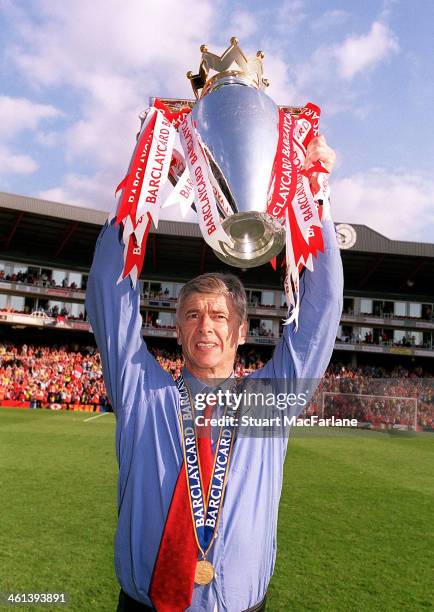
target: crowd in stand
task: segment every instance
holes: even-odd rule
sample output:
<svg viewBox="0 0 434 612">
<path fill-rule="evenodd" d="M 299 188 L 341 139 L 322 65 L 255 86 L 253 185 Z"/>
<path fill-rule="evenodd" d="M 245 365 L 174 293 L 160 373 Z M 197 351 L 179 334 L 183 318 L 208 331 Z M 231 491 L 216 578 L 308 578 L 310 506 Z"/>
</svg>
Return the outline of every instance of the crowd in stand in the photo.
<svg viewBox="0 0 434 612">
<path fill-rule="evenodd" d="M 108 400 L 103 380 L 99 355 L 96 350 L 90 347 L 83 349 L 63 347 L 30 346 L 24 345 L 18 347 L 11 345 L 0 345 L 0 403 L 4 400 L 15 400 L 21 402 L 30 402 L 31 407 L 45 407 L 54 405 L 66 408 L 74 406 L 92 406 L 95 411 L 99 407 L 107 407 Z"/>
<path fill-rule="evenodd" d="M 66 276 L 59 285 L 45 273 L 34 273 L 30 271 L 13 273 L 14 274 L 5 274 L 4 270 L 0 270 L 0 281 L 29 284 L 40 287 L 49 288 L 57 288 L 68 289 L 72 291 L 85 291 L 86 288 L 84 276 L 82 286 L 78 287 L 75 282 L 68 283 Z M 55 318 L 74 319 L 84 320 L 84 313 L 82 312 L 77 316 L 72 315 L 64 305 L 61 309 L 56 305 L 48 308 L 40 307 L 32 311 L 27 307 L 23 310 L 18 310 L 11 308 L 7 308 L 1 309 L 2 311 L 20 314 L 33 314 Z"/>
<path fill-rule="evenodd" d="M 30 312 L 30 309 L 26 307 L 24 310 L 17 310 L 13 308 L 1 308 L 0 312 L 19 314 L 23 314 L 42 317 L 47 317 L 56 319 L 58 323 L 59 322 L 66 321 L 67 319 L 74 320 L 85 321 L 85 317 L 84 312 L 81 311 L 77 317 L 71 314 L 66 307 L 59 308 L 56 304 L 54 306 L 45 309 L 40 307 Z"/>
<path fill-rule="evenodd" d="M 426 342 L 418 343 L 416 336 L 410 332 L 407 331 L 405 335 L 400 340 L 394 341 L 393 333 L 394 329 L 381 329 L 378 334 L 374 335 L 373 331 L 368 331 L 363 334 L 354 332 L 352 330 L 347 333 L 343 333 L 336 338 L 336 342 L 341 342 L 354 344 L 368 344 L 383 345 L 401 347 L 419 347 L 423 345 L 426 348 L 432 348 L 432 342 L 430 337 Z"/>
<path fill-rule="evenodd" d="M 66 276 L 60 284 L 56 284 L 55 280 L 43 273 L 21 272 L 10 274 L 5 274 L 4 270 L 0 270 L 0 281 L 30 284 L 41 287 L 48 288 L 57 288 L 68 289 L 72 291 L 85 291 L 86 287 L 86 277 L 83 276 L 82 284 L 79 288 L 74 281 L 68 284 Z M 58 304 L 53 306 L 44 308 L 42 306 L 32 309 L 27 306 L 23 309 L 19 310 L 10 307 L 6 308 L 0 308 L 0 312 L 40 316 L 44 316 L 61 320 L 76 320 L 85 321 L 85 315 L 82 310 L 76 317 L 64 306 L 59 308 Z M 170 293 L 167 288 L 163 291 L 162 289 L 143 292 L 144 299 L 150 299 L 176 301 L 177 298 L 170 297 Z M 145 327 L 158 328 L 175 329 L 175 325 L 164 325 L 160 323 L 157 312 L 153 313 L 149 313 L 144 322 Z"/>
<path fill-rule="evenodd" d="M 267 327 L 264 321 L 263 321 L 259 324 L 261 325 L 252 326 L 249 332 L 250 335 L 255 336 L 268 337 L 273 338 L 274 334 L 271 329 Z"/>
<path fill-rule="evenodd" d="M 377 317 L 389 319 L 391 318 L 396 319 L 405 319 L 424 320 L 433 321 L 433 310 L 431 304 L 422 304 L 420 315 L 404 314 L 406 315 L 394 313 L 394 306 L 393 302 L 389 302 L 382 306 L 374 302 L 372 311 L 365 312 L 361 310 L 360 315 L 364 317 Z M 354 315 L 354 309 L 352 305 L 348 305 L 344 303 L 342 314 L 351 316 Z"/>
<path fill-rule="evenodd" d="M 151 290 L 151 289 L 143 291 L 143 298 L 146 299 L 164 301 L 168 300 L 172 301 L 176 301 L 177 297 L 172 297 L 168 288 L 164 289 L 160 288 L 157 290 Z"/>
<path fill-rule="evenodd" d="M 433 339 L 430 332 L 416 335 L 408 330 L 402 338 L 394 340 L 394 329 L 369 330 L 363 333 L 358 332 L 350 325 L 344 325 L 336 340 L 337 343 L 362 344 L 412 348 L 433 348 Z M 51 271 L 45 272 L 28 270 L 6 275 L 4 270 L 0 270 L 0 281 L 31 284 L 36 286 L 48 288 L 60 288 L 78 291 L 84 291 L 86 287 L 86 277 L 82 276 L 82 283 L 79 288 L 75 282 L 68 283 L 66 276 L 59 285 L 51 275 Z M 393 311 L 393 301 L 384 305 L 374 304 L 372 313 L 361 313 L 362 316 L 402 319 L 413 319 L 417 321 L 433 321 L 433 316 L 432 304 L 423 304 L 421 309 L 420 316 L 396 315 Z M 77 320 L 85 320 L 85 313 L 81 312 L 75 316 L 64 306 L 60 309 L 56 306 L 46 308 L 39 307 L 33 311 L 28 307 L 20 311 L 10 308 L 1 310 L 12 313 L 40 315 L 55 318 Z M 176 302 L 176 298 L 172 296 L 168 287 L 164 288 L 161 284 L 156 288 L 148 285 L 143 292 L 143 299 Z M 274 339 L 275 334 L 264 321 L 252 320 L 249 335 Z M 144 319 L 144 326 L 154 329 L 164 329 L 173 330 L 176 326 L 172 323 L 161 323 L 158 312 L 148 312 Z M 260 291 L 257 295 L 252 294 L 248 306 L 275 309 L 276 305 L 262 304 Z M 344 305 L 343 314 L 352 315 L 353 310 L 352 306 Z"/>
<path fill-rule="evenodd" d="M 434 377 L 420 368 L 394 367 L 390 369 L 378 366 L 349 367 L 343 364 L 330 364 L 318 390 L 308 409 L 308 413 L 339 418 L 355 418 L 360 422 L 386 426 L 400 425 L 415 426 L 415 398 L 417 398 L 417 420 L 419 427 L 434 428 Z M 0 344 L 0 405 L 3 400 L 13 400 L 19 402 L 30 402 L 31 407 L 56 407 L 68 409 L 84 405 L 93 410 L 110 409 L 109 402 L 103 380 L 99 354 L 94 347 L 62 346 L 41 346 Z M 151 349 L 155 357 L 162 367 L 175 378 L 180 374 L 183 363 L 181 354 L 162 349 Z M 264 365 L 261 355 L 253 349 L 238 355 L 235 370 L 236 377 L 241 377 Z"/>
<path fill-rule="evenodd" d="M 62 280 L 61 284 L 56 284 L 55 280 L 44 273 L 33 273 L 29 271 L 10 274 L 5 274 L 4 270 L 0 270 L 0 281 L 3 280 L 8 282 L 30 284 L 42 287 L 50 288 L 54 287 L 61 288 L 67 288 L 73 290 L 85 291 L 85 286 L 78 287 L 75 282 L 68 283 L 66 277 Z"/>
<path fill-rule="evenodd" d="M 379 366 L 365 366 L 353 368 L 347 367 L 342 364 L 330 364 L 310 409 L 317 412 L 323 412 L 325 417 L 329 417 L 333 414 L 336 418 L 354 418 L 363 423 L 369 423 L 375 426 L 387 426 L 401 425 L 411 427 L 418 425 L 423 428 L 434 428 L 434 377 L 420 367 L 409 369 L 398 365 L 390 369 Z"/>
</svg>

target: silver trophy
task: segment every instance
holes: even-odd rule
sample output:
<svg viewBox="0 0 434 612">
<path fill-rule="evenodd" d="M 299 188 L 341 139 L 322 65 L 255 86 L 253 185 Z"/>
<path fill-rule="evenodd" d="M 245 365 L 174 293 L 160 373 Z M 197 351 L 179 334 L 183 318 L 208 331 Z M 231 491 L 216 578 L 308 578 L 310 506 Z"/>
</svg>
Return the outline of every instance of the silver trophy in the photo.
<svg viewBox="0 0 434 612">
<path fill-rule="evenodd" d="M 279 107 L 263 91 L 269 82 L 262 77 L 262 65 L 263 53 L 259 50 L 255 58 L 249 60 L 241 50 L 236 38 L 232 38 L 230 47 L 220 56 L 210 53 L 205 45 L 201 46 L 202 58 L 199 74 L 188 73 L 196 98 L 196 103 L 183 100 L 161 100 L 176 110 L 188 103 L 192 108 L 192 115 L 213 175 L 224 197 L 225 206 L 218 206 L 223 228 L 233 242 L 233 247 L 220 242 L 223 253 L 214 250 L 216 256 L 228 264 L 242 268 L 256 267 L 268 262 L 280 252 L 285 243 L 285 228 L 280 222 L 267 213 L 267 199 L 278 140 Z M 290 111 L 296 116 L 302 109 L 290 107 Z M 217 72 L 209 79 L 210 69 Z"/>
</svg>

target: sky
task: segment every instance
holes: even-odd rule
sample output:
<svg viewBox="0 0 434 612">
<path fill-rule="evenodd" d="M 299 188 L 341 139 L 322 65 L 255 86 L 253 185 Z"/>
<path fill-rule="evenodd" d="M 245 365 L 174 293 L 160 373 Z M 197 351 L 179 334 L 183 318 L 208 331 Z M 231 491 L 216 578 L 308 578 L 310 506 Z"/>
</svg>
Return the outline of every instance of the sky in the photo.
<svg viewBox="0 0 434 612">
<path fill-rule="evenodd" d="M 434 242 L 434 0 L 275 0 L 240 3 L 228 0 L 161 0 L 157 3 L 146 0 L 0 0 L 0 190 L 108 211 L 115 207 L 114 190 L 126 172 L 139 126 L 138 114 L 147 106 L 150 96 L 193 98 L 186 71 L 199 69 L 201 43 L 206 43 L 210 51 L 221 53 L 236 35 L 243 50 L 253 56 L 259 48 L 265 52 L 264 75 L 272 82 L 267 92 L 277 104 L 302 105 L 309 100 L 321 106 L 321 131 L 337 154 L 337 165 L 331 180 L 333 217 L 337 222 L 362 223 L 392 239 Z"/>
</svg>

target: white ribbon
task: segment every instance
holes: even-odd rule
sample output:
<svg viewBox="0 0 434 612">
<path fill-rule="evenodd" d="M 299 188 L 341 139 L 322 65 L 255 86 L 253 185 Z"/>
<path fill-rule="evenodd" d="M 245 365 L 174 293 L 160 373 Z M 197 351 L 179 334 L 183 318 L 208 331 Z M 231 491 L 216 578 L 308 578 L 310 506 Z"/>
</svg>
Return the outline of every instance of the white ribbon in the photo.
<svg viewBox="0 0 434 612">
<path fill-rule="evenodd" d="M 321 227 L 321 223 L 316 204 L 311 191 L 309 183 L 309 179 L 305 176 L 300 174 L 298 178 L 296 193 L 292 204 L 297 223 L 306 243 L 309 243 L 309 231 L 312 226 L 317 226 Z"/>
<path fill-rule="evenodd" d="M 285 211 L 286 221 L 286 267 L 285 288 L 285 292 L 288 308 L 290 311 L 289 316 L 284 320 L 283 325 L 287 325 L 293 322 L 295 323 L 295 330 L 298 331 L 298 319 L 300 306 L 299 297 L 299 275 L 298 266 L 295 261 L 294 257 L 289 220 L 289 215 L 288 210 Z M 292 285 L 294 285 L 294 290 L 292 289 Z"/>
<path fill-rule="evenodd" d="M 322 227 L 318 212 L 317 206 L 309 185 L 309 180 L 306 176 L 299 174 L 296 191 L 292 204 L 297 223 L 306 242 L 309 243 L 310 231 L 310 227 L 315 226 Z M 306 148 L 304 144 L 307 135 L 312 128 L 311 124 L 305 119 L 297 119 L 294 131 L 294 147 L 295 157 L 294 162 L 300 171 L 303 166 L 306 155 Z"/>
<path fill-rule="evenodd" d="M 184 219 L 185 217 L 192 204 L 193 204 L 195 192 L 193 183 L 191 179 L 189 169 L 185 168 L 175 187 L 168 196 L 162 205 L 162 208 L 167 208 L 176 204 L 180 206 L 181 214 Z"/>
<path fill-rule="evenodd" d="M 164 116 L 161 111 L 157 111 L 157 117 L 154 129 L 151 147 L 148 158 L 145 174 L 137 208 L 137 218 L 139 218 L 147 212 L 151 214 L 152 220 L 155 226 L 158 227 L 159 214 L 162 201 L 160 196 L 162 188 L 167 180 L 169 171 L 176 132 L 172 125 Z"/>
<path fill-rule="evenodd" d="M 221 189 L 219 184 L 212 171 L 210 171 L 209 174 L 210 181 L 212 186 L 214 195 L 219 206 L 223 213 L 225 218 L 229 217 L 234 213 L 228 202 L 226 197 Z"/>
<path fill-rule="evenodd" d="M 193 125 L 191 114 L 189 114 L 181 125 L 179 131 L 181 143 L 183 147 L 195 193 L 195 202 L 201 231 L 204 239 L 211 248 L 223 254 L 224 254 L 220 245 L 221 242 L 233 247 L 233 243 L 222 227 L 211 183 L 209 177 L 210 173 L 207 160 L 204 154 L 195 129 Z"/>
<path fill-rule="evenodd" d="M 128 248 L 129 239 L 130 235 L 134 232 L 134 226 L 130 214 L 128 214 L 123 221 L 123 230 L 122 239 L 126 249 Z M 141 130 L 137 141 L 140 142 L 140 136 L 147 127 L 156 112 L 158 112 L 154 107 L 150 107 L 145 111 L 141 114 L 142 125 L 141 123 Z M 130 171 L 131 165 L 134 158 L 134 150 L 131 160 L 127 175 Z M 116 208 L 116 215 L 119 202 L 120 202 L 121 196 L 119 196 L 118 202 Z M 137 206 L 136 219 L 138 218 L 138 208 Z M 143 191 L 143 183 L 142 188 L 141 194 Z M 140 195 L 139 197 L 139 203 L 140 201 Z M 149 160 L 149 154 L 148 157 Z"/>
</svg>

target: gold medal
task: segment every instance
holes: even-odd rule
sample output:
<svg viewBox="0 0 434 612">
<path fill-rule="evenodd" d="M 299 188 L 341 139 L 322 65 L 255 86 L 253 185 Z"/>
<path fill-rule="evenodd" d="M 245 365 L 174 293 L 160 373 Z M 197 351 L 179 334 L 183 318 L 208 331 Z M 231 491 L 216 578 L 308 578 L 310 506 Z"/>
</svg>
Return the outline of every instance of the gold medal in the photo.
<svg viewBox="0 0 434 612">
<path fill-rule="evenodd" d="M 194 582 L 199 585 L 207 585 L 213 580 L 214 576 L 214 568 L 212 564 L 204 559 L 199 561 L 198 560 L 195 570 Z"/>
</svg>

